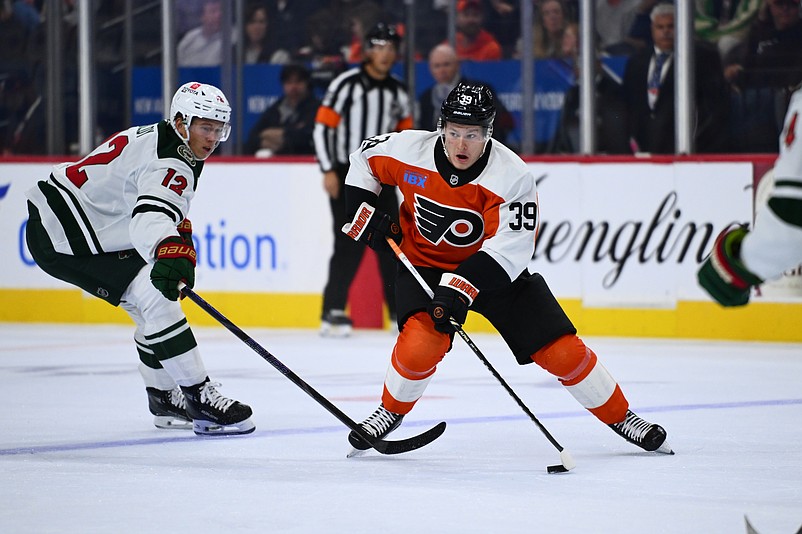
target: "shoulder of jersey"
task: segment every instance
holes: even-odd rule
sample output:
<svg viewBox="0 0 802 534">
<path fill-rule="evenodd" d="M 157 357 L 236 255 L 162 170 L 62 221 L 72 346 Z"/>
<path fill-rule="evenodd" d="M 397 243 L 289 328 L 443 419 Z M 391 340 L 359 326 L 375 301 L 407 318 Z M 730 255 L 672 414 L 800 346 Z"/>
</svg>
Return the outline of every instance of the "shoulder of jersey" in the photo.
<svg viewBox="0 0 802 534">
<path fill-rule="evenodd" d="M 350 78 L 360 73 L 360 67 L 353 67 L 344 71 L 338 75 L 332 80 L 331 84 L 341 83 L 345 79 Z"/>
<path fill-rule="evenodd" d="M 491 156 L 494 160 L 498 160 L 496 164 L 502 165 L 506 168 L 514 168 L 522 172 L 527 172 L 527 164 L 513 151 L 508 147 L 501 143 L 494 140 L 492 144 L 493 150 Z M 492 160 L 490 164 L 495 164 Z"/>
<path fill-rule="evenodd" d="M 198 178 L 203 168 L 204 162 L 196 159 L 190 148 L 181 140 L 167 121 L 162 121 L 155 125 L 155 134 L 157 135 L 156 148 L 156 155 L 158 159 L 176 159 L 186 164 L 191 171 L 194 177 Z M 152 126 L 138 128 L 138 133 L 144 130 Z"/>
<path fill-rule="evenodd" d="M 799 110 L 802 110 L 802 84 L 800 84 L 792 94 L 790 102 L 789 107 L 793 107 Z"/>
<path fill-rule="evenodd" d="M 390 76 L 398 85 L 403 87 L 406 88 L 406 82 L 399 76 L 391 72 Z"/>
<path fill-rule="evenodd" d="M 394 136 L 407 142 L 425 142 L 437 138 L 440 134 L 436 131 L 431 131 L 415 129 L 408 129 L 393 133 Z"/>
<path fill-rule="evenodd" d="M 436 139 L 439 134 L 435 132 L 420 130 L 403 130 L 403 131 L 391 133 L 388 137 L 388 142 L 386 146 L 376 145 L 386 151 L 392 150 L 406 153 L 404 154 L 415 153 L 424 150 Z"/>
</svg>

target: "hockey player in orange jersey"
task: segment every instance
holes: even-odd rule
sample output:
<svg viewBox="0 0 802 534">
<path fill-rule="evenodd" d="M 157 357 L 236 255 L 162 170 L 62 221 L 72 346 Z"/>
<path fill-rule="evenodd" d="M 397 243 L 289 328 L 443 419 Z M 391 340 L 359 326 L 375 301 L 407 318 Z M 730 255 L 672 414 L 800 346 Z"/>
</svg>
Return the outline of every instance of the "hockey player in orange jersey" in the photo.
<svg viewBox="0 0 802 534">
<path fill-rule="evenodd" d="M 520 365 L 535 362 L 558 379 L 582 406 L 628 441 L 648 451 L 671 453 L 664 429 L 633 414 L 619 385 L 583 342 L 540 274 L 530 274 L 526 268 L 533 254 L 538 226 L 538 201 L 535 180 L 525 163 L 511 150 L 491 138 L 495 107 L 492 94 L 486 85 L 460 83 L 443 103 L 437 132 L 410 130 L 368 138 L 351 156 L 346 183 L 346 201 L 350 222 L 342 231 L 381 252 L 391 253 L 386 238 L 393 238 L 435 293 L 432 300 L 409 271 L 399 268 L 396 288 L 399 333 L 386 374 L 381 406 L 361 424 L 368 433 L 382 438 L 394 430 L 423 394 L 438 365 L 452 345 L 454 334 L 449 317 L 463 325 L 469 308 L 487 318 L 508 344 Z M 383 184 L 397 186 L 403 197 L 397 223 L 373 207 Z M 370 447 L 353 432 L 349 436 L 353 457 Z"/>
</svg>

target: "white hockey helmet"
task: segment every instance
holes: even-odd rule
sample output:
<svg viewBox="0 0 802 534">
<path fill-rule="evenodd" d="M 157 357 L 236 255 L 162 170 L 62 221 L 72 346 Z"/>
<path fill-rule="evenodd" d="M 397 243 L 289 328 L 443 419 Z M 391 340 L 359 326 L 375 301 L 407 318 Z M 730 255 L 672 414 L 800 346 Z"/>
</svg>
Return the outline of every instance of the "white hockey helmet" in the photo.
<svg viewBox="0 0 802 534">
<path fill-rule="evenodd" d="M 175 120 L 176 116 L 180 115 L 186 127 L 186 137 L 181 137 L 185 142 L 189 142 L 189 127 L 195 117 L 219 121 L 224 123 L 218 141 L 222 142 L 228 139 L 230 132 L 231 107 L 226 97 L 222 91 L 213 85 L 197 82 L 189 82 L 184 84 L 175 92 L 171 103 L 169 121 L 180 137 L 181 135 L 176 127 Z"/>
</svg>

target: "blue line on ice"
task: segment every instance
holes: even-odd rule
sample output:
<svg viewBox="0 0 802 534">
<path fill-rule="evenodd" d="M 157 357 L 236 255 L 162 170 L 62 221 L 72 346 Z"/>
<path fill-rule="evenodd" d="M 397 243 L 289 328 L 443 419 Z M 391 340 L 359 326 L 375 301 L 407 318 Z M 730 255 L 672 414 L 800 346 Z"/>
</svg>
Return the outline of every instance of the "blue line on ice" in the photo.
<svg viewBox="0 0 802 534">
<path fill-rule="evenodd" d="M 175 435 L 160 437 L 110 441 L 19 447 L 0 450 L 0 456 L 53 453 L 72 451 L 176 443 L 201 439 L 238 439 L 229 437 L 199 437 L 189 433 L 179 436 Z M 674 405 L 647 407 L 635 407 L 634 411 L 641 413 L 675 412 L 697 410 L 723 410 L 744 408 L 785 406 L 802 404 L 802 398 L 798 399 L 784 399 Z M 258 430 L 248 437 L 268 437 L 288 435 L 313 434 L 340 432 L 344 430 L 342 425 L 331 426 L 285 429 Z M 505 422 L 517 420 L 529 420 L 525 414 L 510 416 L 488 416 L 468 418 L 453 418 L 448 420 L 449 425 L 468 424 L 482 424 L 494 422 Z M 536 415 L 540 419 L 559 419 L 590 416 L 587 411 L 572 411 L 570 412 L 555 412 Z M 410 421 L 403 426 L 408 427 L 431 426 L 438 421 Z"/>
</svg>

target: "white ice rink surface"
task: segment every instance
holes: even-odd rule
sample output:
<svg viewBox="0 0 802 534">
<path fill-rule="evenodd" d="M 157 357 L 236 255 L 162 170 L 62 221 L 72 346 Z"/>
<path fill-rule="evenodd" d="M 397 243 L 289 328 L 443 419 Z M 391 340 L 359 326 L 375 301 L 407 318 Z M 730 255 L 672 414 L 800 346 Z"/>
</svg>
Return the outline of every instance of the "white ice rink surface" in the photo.
<svg viewBox="0 0 802 534">
<path fill-rule="evenodd" d="M 154 428 L 137 368 L 132 326 L 0 325 L 0 533 L 288 532 L 303 533 L 746 533 L 745 516 L 759 534 L 794 534 L 802 524 L 802 345 L 585 338 L 623 388 L 635 412 L 666 427 L 675 456 L 640 452 L 585 412 L 559 384 L 536 365 L 518 367 L 498 336 L 475 333 L 473 340 L 522 399 L 578 463 L 569 474 L 546 474 L 546 466 L 560 462 L 557 451 L 460 338 L 439 368 L 425 395 L 392 438 L 410 437 L 443 420 L 449 424 L 445 434 L 425 448 L 401 455 L 347 459 L 346 427 L 246 345 L 222 328 L 195 329 L 210 375 L 223 384 L 220 392 L 252 405 L 257 432 L 241 438 L 199 438 L 190 432 Z M 357 422 L 376 409 L 394 336 L 387 332 L 358 331 L 349 340 L 323 340 L 313 331 L 245 329 L 254 339 Z"/>
</svg>

